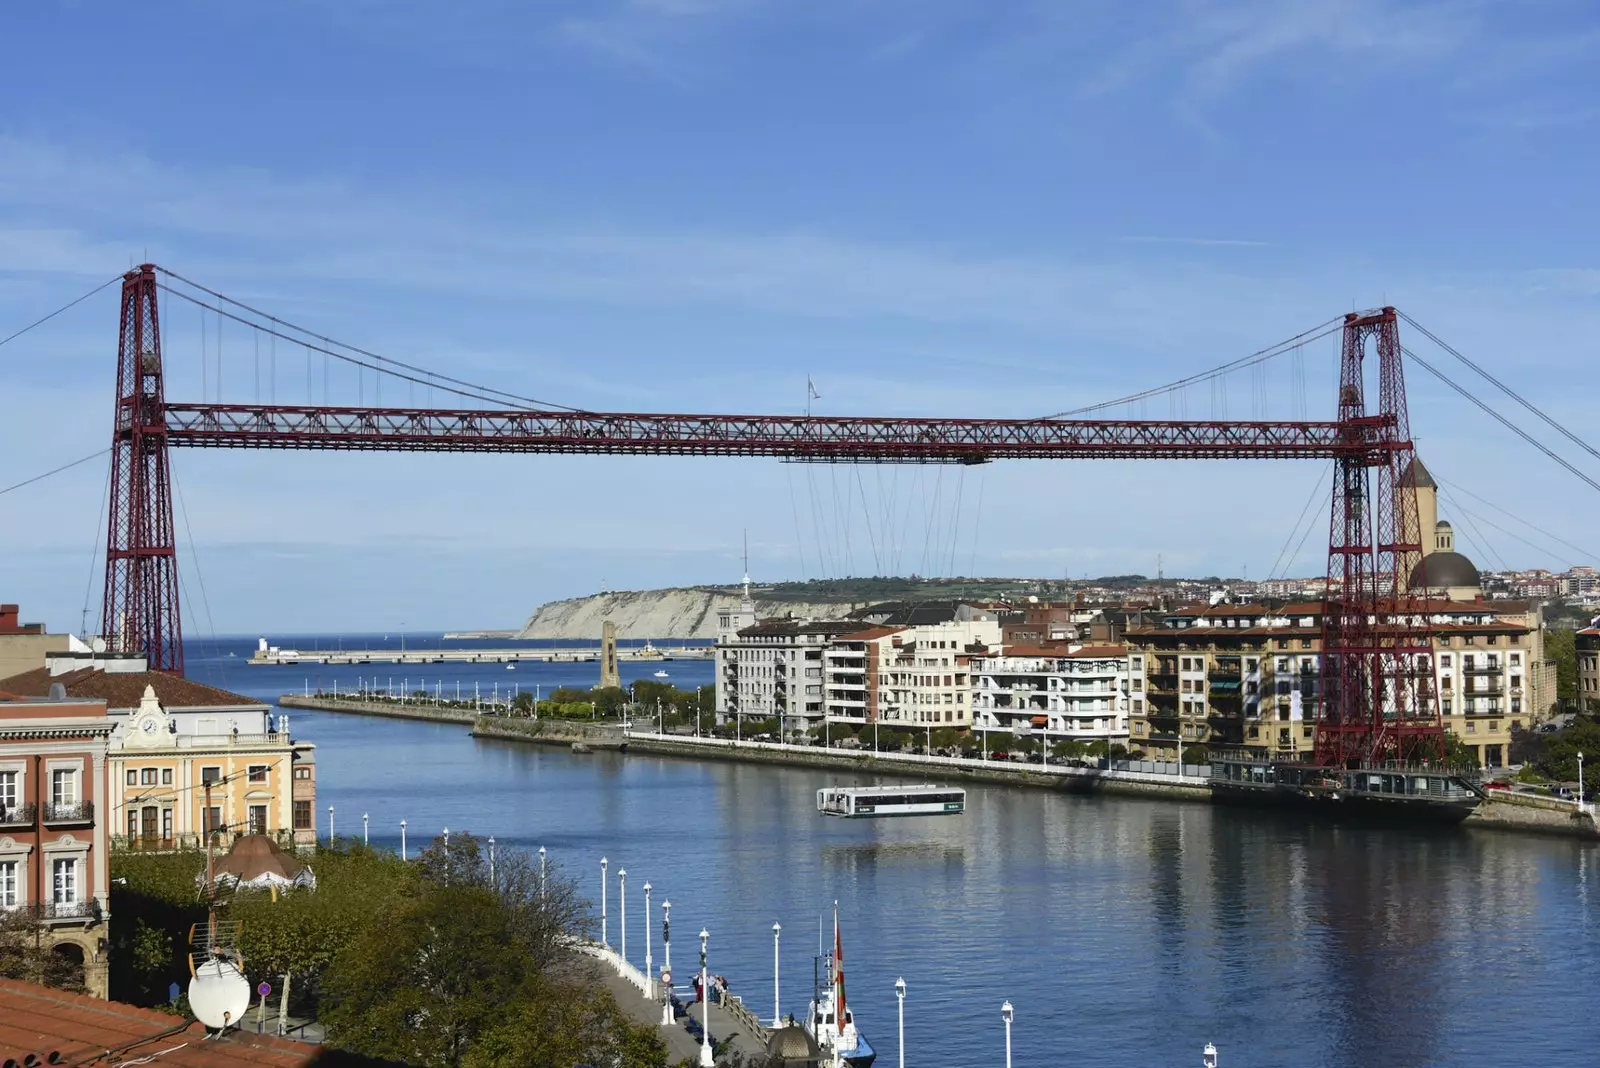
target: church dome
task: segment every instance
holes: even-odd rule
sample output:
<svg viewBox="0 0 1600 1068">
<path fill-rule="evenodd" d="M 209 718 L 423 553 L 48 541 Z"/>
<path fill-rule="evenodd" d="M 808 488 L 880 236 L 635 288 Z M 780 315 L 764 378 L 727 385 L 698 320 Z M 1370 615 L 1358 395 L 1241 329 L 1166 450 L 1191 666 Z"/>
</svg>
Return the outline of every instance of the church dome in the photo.
<svg viewBox="0 0 1600 1068">
<path fill-rule="evenodd" d="M 1453 551 L 1443 551 L 1426 555 L 1411 572 L 1409 584 L 1412 589 L 1434 589 L 1475 588 L 1481 585 L 1478 569 L 1466 556 Z"/>
</svg>

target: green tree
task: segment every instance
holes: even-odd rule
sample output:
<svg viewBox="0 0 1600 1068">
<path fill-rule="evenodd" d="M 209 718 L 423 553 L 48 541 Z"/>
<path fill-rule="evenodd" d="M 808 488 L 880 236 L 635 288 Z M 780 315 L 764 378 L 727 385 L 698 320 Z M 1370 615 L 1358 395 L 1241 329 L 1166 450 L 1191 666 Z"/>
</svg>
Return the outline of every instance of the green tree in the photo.
<svg viewBox="0 0 1600 1068">
<path fill-rule="evenodd" d="M 630 1025 L 610 994 L 598 981 L 557 983 L 541 977 L 467 1053 L 462 1063 L 467 1068 L 521 1068 L 525 1066 L 600 1064 L 615 1065 L 619 1068 L 668 1068 L 666 1047 L 654 1028 Z"/>
<path fill-rule="evenodd" d="M 1200 765 L 1209 763 L 1209 753 L 1207 747 L 1200 745 L 1194 745 L 1184 750 L 1182 758 L 1183 763 Z"/>
<path fill-rule="evenodd" d="M 12 979 L 84 993 L 82 970 L 61 954 L 54 952 L 46 937 L 46 931 L 30 910 L 23 909 L 11 910 L 0 910 L 0 978 Z"/>
<path fill-rule="evenodd" d="M 1480 766 L 1478 752 L 1476 747 L 1468 745 L 1451 731 L 1445 730 L 1445 738 L 1446 762 L 1449 766 L 1475 769 Z"/>
<path fill-rule="evenodd" d="M 370 928 L 334 960 L 324 979 L 327 1001 L 322 1016 L 330 1042 L 355 1053 L 425 1066 L 458 1066 L 472 1041 L 501 1024 L 507 1006 L 525 997 L 531 964 L 495 894 L 474 886 L 439 887 Z"/>
<path fill-rule="evenodd" d="M 1574 631 L 1569 628 L 1552 627 L 1547 630 L 1545 636 L 1545 654 L 1556 661 L 1557 683 L 1557 697 L 1560 702 L 1568 704 L 1577 701 L 1577 662 Z M 1542 714 L 1546 709 L 1539 709 Z"/>
<path fill-rule="evenodd" d="M 1584 770 L 1584 791 L 1588 794 L 1600 787 L 1600 735 L 1600 724 L 1590 717 L 1578 717 L 1564 729 L 1548 737 L 1544 756 L 1537 769 L 1551 780 L 1562 782 L 1576 782 L 1578 778 L 1577 753 L 1585 753 Z"/>
</svg>

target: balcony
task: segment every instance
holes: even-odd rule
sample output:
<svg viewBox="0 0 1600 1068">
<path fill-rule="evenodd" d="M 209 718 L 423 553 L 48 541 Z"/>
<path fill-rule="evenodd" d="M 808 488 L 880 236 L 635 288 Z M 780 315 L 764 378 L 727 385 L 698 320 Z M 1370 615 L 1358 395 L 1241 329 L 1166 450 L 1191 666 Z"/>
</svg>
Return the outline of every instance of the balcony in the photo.
<svg viewBox="0 0 1600 1068">
<path fill-rule="evenodd" d="M 44 806 L 43 822 L 47 825 L 88 824 L 94 821 L 94 806 L 91 800 L 71 803 L 51 803 Z"/>
<path fill-rule="evenodd" d="M 19 805 L 13 805 L 0 812 L 0 828 L 32 826 L 35 818 L 36 808 L 33 803 Z"/>
<path fill-rule="evenodd" d="M 1493 664 L 1478 664 L 1464 665 L 1462 670 L 1465 674 L 1472 675 L 1499 675 L 1503 669 L 1499 663 Z"/>
</svg>

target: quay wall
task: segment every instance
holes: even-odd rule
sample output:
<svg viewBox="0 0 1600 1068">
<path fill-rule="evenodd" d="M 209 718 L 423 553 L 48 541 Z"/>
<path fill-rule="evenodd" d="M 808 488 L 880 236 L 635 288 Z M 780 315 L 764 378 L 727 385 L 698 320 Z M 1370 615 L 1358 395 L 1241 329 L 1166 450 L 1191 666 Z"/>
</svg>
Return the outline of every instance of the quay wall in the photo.
<svg viewBox="0 0 1600 1068">
<path fill-rule="evenodd" d="M 1211 794 L 1205 779 L 1054 766 L 986 765 L 960 759 L 903 754 L 840 751 L 766 743 L 630 732 L 625 736 L 628 751 L 695 759 L 714 759 L 808 768 L 830 768 L 872 775 L 884 775 L 923 780 L 990 782 L 1080 793 L 1100 793 L 1208 802 Z M 594 743 L 593 735 L 551 733 L 546 725 L 560 724 L 561 729 L 586 728 L 585 724 L 548 720 L 535 721 L 484 716 L 474 724 L 473 736 L 499 738 L 543 744 Z"/>
<path fill-rule="evenodd" d="M 579 742 L 598 748 L 619 749 L 689 759 L 726 760 L 806 768 L 829 768 L 863 774 L 926 780 L 984 782 L 1085 794 L 1140 797 L 1195 802 L 1213 801 L 1205 778 L 1052 766 L 992 765 L 945 757 L 816 749 L 756 742 L 623 732 L 614 726 L 550 719 L 536 720 L 475 715 L 472 710 L 286 695 L 277 700 L 280 707 L 469 725 L 473 736 L 563 747 Z M 1463 822 L 1465 827 L 1497 832 L 1530 833 L 1600 841 L 1594 809 L 1580 811 L 1573 803 L 1551 798 L 1492 791 Z"/>
<path fill-rule="evenodd" d="M 1600 840 L 1593 808 L 1580 809 L 1575 803 L 1557 799 L 1491 791 L 1490 795 L 1479 804 L 1464 822 L 1466 826 L 1492 830 L 1513 831 Z"/>
<path fill-rule="evenodd" d="M 474 721 L 476 714 L 473 709 L 461 709 L 378 701 L 365 701 L 319 696 L 311 696 L 281 695 L 276 702 L 280 708 L 294 708 L 401 719 L 468 724 Z"/>
</svg>

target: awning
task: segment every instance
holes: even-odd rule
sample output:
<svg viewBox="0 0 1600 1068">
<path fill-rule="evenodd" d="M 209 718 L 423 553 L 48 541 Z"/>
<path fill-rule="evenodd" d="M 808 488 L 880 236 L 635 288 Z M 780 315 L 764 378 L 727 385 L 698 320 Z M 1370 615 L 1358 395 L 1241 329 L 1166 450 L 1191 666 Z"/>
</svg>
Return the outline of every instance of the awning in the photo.
<svg viewBox="0 0 1600 1068">
<path fill-rule="evenodd" d="M 1211 692 L 1216 693 L 1238 693 L 1241 687 L 1241 680 L 1212 680 L 1209 687 Z"/>
<path fill-rule="evenodd" d="M 1048 716 L 1032 716 L 1031 720 L 1032 726 L 1047 726 L 1048 722 Z"/>
</svg>

